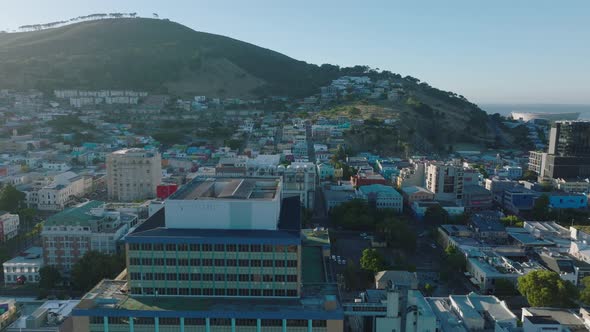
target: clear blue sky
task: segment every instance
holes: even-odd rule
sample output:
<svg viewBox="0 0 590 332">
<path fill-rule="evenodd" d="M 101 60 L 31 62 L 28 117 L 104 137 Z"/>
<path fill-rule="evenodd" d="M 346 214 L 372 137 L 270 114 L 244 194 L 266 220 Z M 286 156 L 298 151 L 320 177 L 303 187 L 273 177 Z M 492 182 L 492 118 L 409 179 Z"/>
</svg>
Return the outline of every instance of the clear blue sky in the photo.
<svg viewBox="0 0 590 332">
<path fill-rule="evenodd" d="M 291 1 L 269 0 L 167 0 L 30 0 L 26 1 L 3 1 L 0 12 L 0 29 L 12 29 L 21 25 L 49 22 L 99 12 L 138 12 L 140 16 L 150 17 L 153 12 L 197 30 L 225 35 L 284 53 L 294 58 L 318 64 L 331 63 L 343 66 L 361 64 L 416 77 L 436 87 L 457 92 L 478 103 L 590 103 L 590 0 L 557 1 L 541 0 L 503 0 L 485 1 L 466 0 L 396 1 L 303 0 Z"/>
</svg>

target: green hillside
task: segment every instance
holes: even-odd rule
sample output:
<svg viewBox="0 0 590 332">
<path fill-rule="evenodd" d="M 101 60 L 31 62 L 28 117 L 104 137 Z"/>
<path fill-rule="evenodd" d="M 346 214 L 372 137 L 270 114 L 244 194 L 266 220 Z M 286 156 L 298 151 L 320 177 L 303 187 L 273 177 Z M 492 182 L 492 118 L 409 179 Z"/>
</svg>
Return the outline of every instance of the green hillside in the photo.
<svg viewBox="0 0 590 332">
<path fill-rule="evenodd" d="M 257 94 L 283 94 L 296 96 L 314 93 L 318 87 L 339 75 L 339 70 L 334 66 L 321 67 L 305 63 L 273 51 L 227 37 L 195 31 L 180 24 L 164 20 L 138 18 L 134 19 L 113 19 L 85 22 L 48 30 L 0 35 L 0 88 L 36 88 L 44 90 L 56 88 L 84 88 L 91 89 L 114 88 L 132 88 L 179 95 L 197 93 L 222 96 L 237 96 Z"/>
</svg>

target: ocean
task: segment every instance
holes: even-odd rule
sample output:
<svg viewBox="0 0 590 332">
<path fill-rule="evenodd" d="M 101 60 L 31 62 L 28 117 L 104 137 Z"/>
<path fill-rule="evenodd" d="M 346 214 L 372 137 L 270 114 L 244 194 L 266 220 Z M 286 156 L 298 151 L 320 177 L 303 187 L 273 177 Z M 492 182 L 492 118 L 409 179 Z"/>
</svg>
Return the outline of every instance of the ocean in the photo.
<svg viewBox="0 0 590 332">
<path fill-rule="evenodd" d="M 535 112 L 560 113 L 581 112 L 579 119 L 584 120 L 590 120 L 590 105 L 572 105 L 550 104 L 479 104 L 478 106 L 483 110 L 490 114 L 498 113 L 504 116 L 509 116 L 511 112 L 515 111 L 518 112 Z"/>
</svg>

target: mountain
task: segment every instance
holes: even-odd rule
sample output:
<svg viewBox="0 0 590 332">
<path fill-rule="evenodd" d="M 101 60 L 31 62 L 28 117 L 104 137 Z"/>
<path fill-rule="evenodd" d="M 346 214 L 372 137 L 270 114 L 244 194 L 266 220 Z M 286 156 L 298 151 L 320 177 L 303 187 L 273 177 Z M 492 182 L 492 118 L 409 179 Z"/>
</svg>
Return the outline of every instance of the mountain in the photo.
<svg viewBox="0 0 590 332">
<path fill-rule="evenodd" d="M 457 143 L 471 143 L 492 147 L 509 146 L 520 143 L 501 126 L 500 118 L 490 117 L 476 105 L 456 93 L 440 90 L 409 76 L 404 77 L 387 71 L 378 72 L 366 66 L 342 67 L 326 64 L 320 66 L 296 60 L 280 53 L 227 37 L 193 30 L 183 25 L 166 20 L 139 18 L 120 18 L 89 21 L 41 31 L 17 33 L 0 33 L 0 88 L 26 89 L 33 88 L 48 92 L 58 88 L 93 89 L 131 89 L 187 97 L 198 95 L 225 97 L 252 97 L 270 95 L 301 97 L 315 94 L 332 80 L 345 75 L 366 75 L 374 80 L 385 79 L 403 86 L 405 94 L 398 102 L 360 100 L 366 104 L 375 104 L 373 109 L 397 116 L 400 129 L 394 136 L 381 137 L 382 132 L 367 127 L 367 133 L 359 131 L 357 143 L 383 144 L 385 148 L 400 149 L 408 142 L 424 151 L 457 149 Z"/>
<path fill-rule="evenodd" d="M 35 88 L 43 90 L 50 90 L 55 88 L 112 89 L 126 88 L 147 90 L 151 92 L 185 95 L 199 94 L 235 97 L 266 94 L 300 96 L 312 94 L 322 85 L 339 76 L 339 67 L 327 65 L 321 67 L 293 59 L 280 53 L 227 37 L 193 30 L 180 24 L 165 20 L 138 18 L 99 20 L 79 23 L 57 28 L 31 32 L 0 34 L 0 88 Z"/>
</svg>

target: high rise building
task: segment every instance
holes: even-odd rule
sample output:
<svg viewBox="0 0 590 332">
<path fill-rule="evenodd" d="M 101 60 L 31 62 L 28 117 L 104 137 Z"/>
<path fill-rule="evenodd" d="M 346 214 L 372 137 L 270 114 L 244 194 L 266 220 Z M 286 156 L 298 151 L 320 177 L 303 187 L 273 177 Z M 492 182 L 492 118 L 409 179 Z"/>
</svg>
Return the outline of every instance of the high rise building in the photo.
<svg viewBox="0 0 590 332">
<path fill-rule="evenodd" d="M 300 228 L 301 207 L 298 196 L 281 199 L 282 178 L 213 178 L 209 179 L 195 179 L 177 191 L 164 202 L 164 206 L 125 238 L 127 255 L 127 272 L 125 280 L 103 281 L 84 297 L 80 304 L 74 311 L 74 330 L 79 331 L 342 331 L 344 314 L 335 295 L 337 291 L 333 278 L 328 281 L 329 271 L 325 268 L 329 255 L 329 237 L 316 234 L 306 237 Z"/>
<path fill-rule="evenodd" d="M 159 153 L 136 148 L 116 151 L 108 155 L 106 163 L 107 167 L 107 182 L 108 196 L 110 200 L 130 202 L 131 201 L 153 198 L 156 198 L 157 187 L 161 182 L 162 175 L 161 168 L 161 157 Z"/>
<path fill-rule="evenodd" d="M 463 199 L 463 192 L 464 170 L 462 166 L 449 163 L 434 162 L 429 164 L 426 169 L 426 188 L 434 193 L 436 200 L 450 201 L 455 202 Z"/>
<path fill-rule="evenodd" d="M 574 179 L 590 177 L 590 121 L 556 121 L 550 130 L 549 147 L 546 159 L 541 175 L 547 178 L 554 179 L 560 178 L 567 179 Z"/>
</svg>

